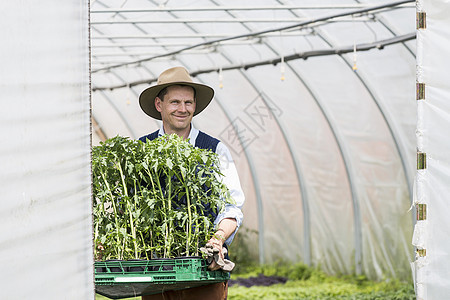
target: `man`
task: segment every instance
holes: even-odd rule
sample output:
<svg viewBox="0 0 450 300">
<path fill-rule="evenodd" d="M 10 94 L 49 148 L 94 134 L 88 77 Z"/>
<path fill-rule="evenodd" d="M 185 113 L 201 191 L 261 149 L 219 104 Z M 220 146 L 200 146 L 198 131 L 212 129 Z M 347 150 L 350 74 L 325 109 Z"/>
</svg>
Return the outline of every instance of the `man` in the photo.
<svg viewBox="0 0 450 300">
<path fill-rule="evenodd" d="M 229 151 L 225 144 L 214 138 L 194 128 L 191 122 L 193 117 L 203 111 L 211 101 L 214 95 L 214 91 L 211 87 L 198 83 L 194 83 L 186 69 L 179 67 L 174 67 L 161 73 L 155 86 L 149 87 L 140 94 L 139 101 L 142 110 L 151 117 L 163 121 L 160 129 L 148 135 L 141 137 L 141 141 L 152 140 L 165 134 L 175 134 L 186 139 L 194 146 L 205 149 L 210 149 L 219 155 L 221 164 L 220 168 L 223 175 L 223 181 L 229 189 L 235 204 L 227 204 L 223 212 L 215 217 L 216 232 L 208 243 L 220 250 L 219 255 L 223 260 L 225 247 L 231 243 L 238 229 L 242 222 L 243 216 L 241 209 L 245 199 L 240 184 L 236 168 Z M 142 300 L 171 299 L 206 299 L 210 300 L 221 299 L 226 299 L 228 286 L 225 282 L 177 291 L 169 291 L 162 294 L 143 296 Z M 208 267 L 212 270 L 217 270 L 222 267 L 214 261 Z"/>
</svg>

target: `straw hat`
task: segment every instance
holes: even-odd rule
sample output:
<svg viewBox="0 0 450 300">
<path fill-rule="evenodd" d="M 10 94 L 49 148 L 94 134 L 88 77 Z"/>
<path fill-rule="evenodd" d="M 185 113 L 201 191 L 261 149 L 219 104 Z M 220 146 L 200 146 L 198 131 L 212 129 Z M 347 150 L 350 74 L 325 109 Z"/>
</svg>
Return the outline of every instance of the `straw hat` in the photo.
<svg viewBox="0 0 450 300">
<path fill-rule="evenodd" d="M 162 72 L 158 78 L 157 84 L 146 89 L 140 94 L 139 103 L 142 110 L 148 115 L 156 119 L 161 120 L 161 114 L 155 109 L 155 99 L 161 90 L 172 85 L 185 85 L 193 87 L 195 89 L 196 105 L 194 116 L 196 115 L 205 109 L 211 101 L 214 95 L 214 90 L 209 86 L 193 82 L 187 70 L 182 67 L 174 67 Z"/>
</svg>

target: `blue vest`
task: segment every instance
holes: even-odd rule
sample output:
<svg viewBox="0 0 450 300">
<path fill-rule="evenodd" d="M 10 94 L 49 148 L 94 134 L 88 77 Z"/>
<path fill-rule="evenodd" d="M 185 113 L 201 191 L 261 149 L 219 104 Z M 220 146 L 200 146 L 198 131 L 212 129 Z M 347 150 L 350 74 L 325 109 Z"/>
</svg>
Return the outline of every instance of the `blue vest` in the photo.
<svg viewBox="0 0 450 300">
<path fill-rule="evenodd" d="M 216 153 L 217 144 L 221 141 L 211 136 L 200 131 L 199 132 L 194 146 L 203 149 L 209 149 Z M 147 135 L 140 138 L 138 139 L 142 141 L 142 142 L 146 142 L 147 139 L 151 141 L 157 138 L 158 138 L 159 130 L 156 131 L 151 133 Z"/>
</svg>

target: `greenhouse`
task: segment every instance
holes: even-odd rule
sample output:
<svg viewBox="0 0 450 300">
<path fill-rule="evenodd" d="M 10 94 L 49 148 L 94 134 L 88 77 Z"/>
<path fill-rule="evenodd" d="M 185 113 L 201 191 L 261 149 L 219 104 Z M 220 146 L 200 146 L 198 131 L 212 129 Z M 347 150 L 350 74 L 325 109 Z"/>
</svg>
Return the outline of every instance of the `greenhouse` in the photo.
<svg viewBox="0 0 450 300">
<path fill-rule="evenodd" d="M 0 277 L 7 286 L 0 291 L 1 299 L 19 299 L 38 293 L 40 299 L 95 299 L 93 213 L 96 200 L 92 164 L 95 148 L 117 136 L 136 140 L 161 128 L 162 122 L 144 113 L 139 97 L 144 90 L 155 85 L 164 70 L 175 67 L 185 67 L 194 81 L 215 89 L 213 101 L 191 121 L 194 127 L 220 140 L 229 150 L 234 161 L 245 200 L 242 210 L 244 218 L 231 247 L 246 258 L 229 258 L 239 263 L 244 259 L 256 265 L 303 264 L 331 276 L 362 276 L 374 282 L 393 280 L 412 283 L 416 299 L 450 299 L 450 246 L 447 241 L 449 224 L 446 196 L 450 192 L 449 141 L 446 133 L 450 124 L 450 85 L 446 75 L 450 66 L 448 58 L 450 4 L 441 0 L 368 1 L 352 0 L 265 0 L 261 1 L 179 0 L 96 0 L 59 3 L 45 0 L 13 2 L 2 4 L 2 88 L 6 107 L 2 111 L 2 183 L 1 188 L 3 231 L 0 249 L 3 270 Z"/>
</svg>

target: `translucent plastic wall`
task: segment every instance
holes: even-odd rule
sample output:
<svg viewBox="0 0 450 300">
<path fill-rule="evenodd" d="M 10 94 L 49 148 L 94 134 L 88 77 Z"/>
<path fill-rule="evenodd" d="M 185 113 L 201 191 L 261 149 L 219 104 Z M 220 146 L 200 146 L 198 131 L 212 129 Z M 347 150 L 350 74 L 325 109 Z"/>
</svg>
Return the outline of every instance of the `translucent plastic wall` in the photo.
<svg viewBox="0 0 450 300">
<path fill-rule="evenodd" d="M 172 51 L 215 39 L 207 35 L 222 36 L 248 34 L 322 17 L 377 5 L 385 2 L 336 1 L 321 8 L 317 1 L 267 1 L 259 1 L 254 7 L 275 6 L 272 10 L 256 9 L 232 9 L 244 5 L 239 1 L 170 1 L 166 6 L 156 2 L 127 1 L 120 12 L 107 10 L 121 6 L 121 2 L 106 4 L 98 1 L 92 6 L 93 34 L 93 95 L 94 143 L 117 134 L 137 138 L 158 128 L 160 124 L 146 116 L 140 109 L 137 100 L 139 93 L 148 86 L 137 81 L 152 83 L 165 68 L 181 65 L 198 74 L 194 80 L 213 86 L 217 94 L 210 106 L 194 119 L 195 126 L 220 139 L 230 148 L 237 165 L 246 197 L 244 228 L 253 230 L 248 242 L 259 262 L 268 263 L 281 259 L 317 266 L 332 274 L 360 273 L 378 279 L 389 277 L 410 278 L 413 249 L 411 242 L 415 209 L 410 211 L 416 152 L 415 43 L 412 39 L 383 44 L 388 40 L 415 33 L 415 9 L 413 5 L 331 19 L 323 22 L 312 22 L 312 26 L 209 45 L 165 56 Z M 331 49 L 331 54 L 280 62 L 291 55 Z M 182 10 L 187 7 L 212 8 L 226 5 L 229 10 Z M 374 47 L 366 51 L 338 52 L 343 49 L 355 49 L 373 43 Z M 126 64 L 157 55 L 161 57 Z M 127 20 L 135 20 L 133 24 L 122 25 Z M 278 59 L 276 63 L 259 63 Z M 275 9 L 282 5 L 291 9 Z M 142 10 L 125 11 L 137 7 Z"/>
<path fill-rule="evenodd" d="M 90 159 L 90 119 L 88 1 L 66 1 L 62 2 L 43 0 L 39 1 L 3 1 L 0 7 L 1 47 L 0 89 L 1 93 L 0 142 L 1 167 L 0 174 L 0 221 L 1 225 L 0 244 L 0 299 L 94 299 L 92 239 Z"/>
<path fill-rule="evenodd" d="M 445 1 L 418 1 L 417 9 L 418 15 L 417 46 L 417 98 L 418 112 L 417 135 L 417 165 L 415 202 L 418 213 L 414 232 L 413 243 L 417 248 L 416 259 L 412 265 L 414 272 L 417 299 L 448 299 L 450 294 L 450 260 L 449 241 L 450 227 L 448 197 L 450 193 L 450 160 L 448 155 L 450 147 L 448 132 L 450 125 L 450 84 L 448 78 L 448 72 L 450 68 L 448 53 L 450 42 L 448 31 L 450 24 L 448 17 L 450 10 L 450 4 Z"/>
</svg>

